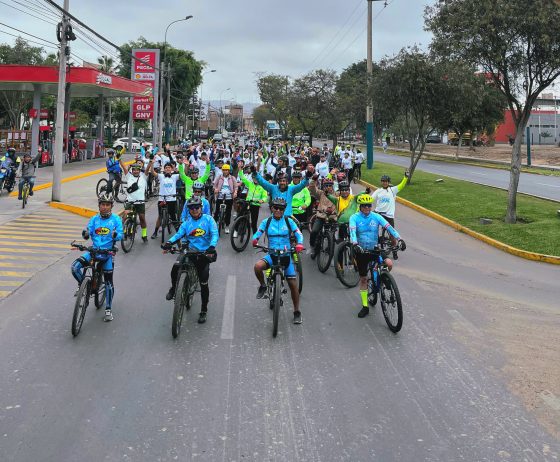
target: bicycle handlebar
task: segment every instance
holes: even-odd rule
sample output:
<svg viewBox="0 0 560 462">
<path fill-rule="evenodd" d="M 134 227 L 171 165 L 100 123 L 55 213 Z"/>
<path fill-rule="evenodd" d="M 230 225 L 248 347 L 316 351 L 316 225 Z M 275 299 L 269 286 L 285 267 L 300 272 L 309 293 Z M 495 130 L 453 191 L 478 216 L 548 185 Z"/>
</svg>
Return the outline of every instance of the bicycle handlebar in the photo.
<svg viewBox="0 0 560 462">
<path fill-rule="evenodd" d="M 281 249 L 271 249 L 268 247 L 260 245 L 253 246 L 258 250 L 260 250 L 266 253 L 279 254 L 295 253 L 296 251 L 295 247 L 291 247 L 288 249 L 283 250 Z"/>
<path fill-rule="evenodd" d="M 114 255 L 117 253 L 118 249 L 114 246 L 110 249 L 103 249 L 97 248 L 93 246 L 85 246 L 81 244 L 78 244 L 74 241 L 73 240 L 70 244 L 72 248 L 82 251 L 87 251 L 93 254 Z"/>
</svg>

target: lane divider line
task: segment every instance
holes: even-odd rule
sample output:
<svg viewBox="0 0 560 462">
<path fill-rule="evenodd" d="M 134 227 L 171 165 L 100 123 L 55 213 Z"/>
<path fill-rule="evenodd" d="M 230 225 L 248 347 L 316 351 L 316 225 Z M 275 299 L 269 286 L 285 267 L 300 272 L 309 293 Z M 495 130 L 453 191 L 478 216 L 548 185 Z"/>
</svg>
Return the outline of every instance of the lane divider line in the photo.
<svg viewBox="0 0 560 462">
<path fill-rule="evenodd" d="M 17 277 L 26 278 L 30 278 L 33 274 L 34 273 L 28 272 L 8 271 L 6 271 L 0 270 L 0 276 Z"/>
<path fill-rule="evenodd" d="M 534 261 L 538 261 L 556 265 L 560 265 L 560 257 L 557 256 L 541 254 L 522 250 L 499 241 L 477 232 L 450 219 L 410 201 L 397 196 L 396 201 L 419 212 L 420 213 L 438 221 L 470 236 L 500 250 L 511 254 L 515 256 Z M 373 184 L 360 180 L 359 183 L 370 188 L 377 189 Z"/>
</svg>

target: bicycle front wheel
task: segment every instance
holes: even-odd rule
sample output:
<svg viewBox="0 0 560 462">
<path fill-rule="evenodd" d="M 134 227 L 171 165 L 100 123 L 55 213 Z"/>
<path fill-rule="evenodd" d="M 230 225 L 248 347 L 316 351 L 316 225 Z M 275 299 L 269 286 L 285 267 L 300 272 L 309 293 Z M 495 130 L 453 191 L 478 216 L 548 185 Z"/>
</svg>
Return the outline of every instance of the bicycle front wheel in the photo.
<svg viewBox="0 0 560 462">
<path fill-rule="evenodd" d="M 273 282 L 273 304 L 272 302 L 273 308 L 273 329 L 272 334 L 274 338 L 277 336 L 278 330 L 279 317 L 281 301 L 281 274 L 275 274 Z"/>
<path fill-rule="evenodd" d="M 324 273 L 328 270 L 333 257 L 333 237 L 330 233 L 326 232 L 320 236 L 319 251 L 317 255 L 317 263 L 319 271 Z"/>
<path fill-rule="evenodd" d="M 121 246 L 122 250 L 126 253 L 130 252 L 133 246 L 135 238 L 135 229 L 134 222 L 129 216 L 125 221 L 123 228 L 124 228 L 124 233 L 123 238 L 121 241 Z"/>
<path fill-rule="evenodd" d="M 108 187 L 108 180 L 104 178 L 103 178 L 98 181 L 98 182 L 96 186 L 96 194 L 98 198 L 106 194 Z"/>
<path fill-rule="evenodd" d="M 402 304 L 400 294 L 395 280 L 392 275 L 386 272 L 382 272 L 380 276 L 380 302 L 385 320 L 390 330 L 394 333 L 398 332 L 402 329 L 403 317 Z"/>
<path fill-rule="evenodd" d="M 29 188 L 26 184 L 23 186 L 22 195 L 22 209 L 24 209 L 27 203 Z"/>
<path fill-rule="evenodd" d="M 126 199 L 126 191 L 124 190 L 124 186 L 122 182 L 116 182 L 115 186 L 114 187 L 114 196 L 115 200 L 119 203 L 123 203 Z"/>
<path fill-rule="evenodd" d="M 96 280 L 94 298 L 94 302 L 97 309 L 102 308 L 105 303 L 106 297 L 105 283 L 103 277 L 102 271 L 98 271 L 96 276 Z"/>
<path fill-rule="evenodd" d="M 355 258 L 352 244 L 347 241 L 341 243 L 336 247 L 334 259 L 335 259 L 335 273 L 340 282 L 345 286 L 349 288 L 355 287 L 358 283 L 360 278 L 357 266 L 355 262 Z"/>
<path fill-rule="evenodd" d="M 80 332 L 83 322 L 89 301 L 90 293 L 91 277 L 86 276 L 80 285 L 76 298 L 72 322 L 71 331 L 73 336 L 76 337 Z"/>
<path fill-rule="evenodd" d="M 162 212 L 161 221 L 161 240 L 162 244 L 165 243 L 165 231 L 167 227 L 168 229 L 169 223 L 169 217 L 168 212 L 166 208 L 163 208 L 161 214 Z"/>
<path fill-rule="evenodd" d="M 175 291 L 174 306 L 172 322 L 172 334 L 173 338 L 177 338 L 180 333 L 181 329 L 183 315 L 186 304 L 188 293 L 187 273 L 183 271 L 180 274 Z"/>
<path fill-rule="evenodd" d="M 232 247 L 236 252 L 240 252 L 244 251 L 248 244 L 250 239 L 250 226 L 249 219 L 247 215 L 242 215 L 237 218 L 233 224 L 233 229 L 230 235 L 230 239 Z"/>
</svg>

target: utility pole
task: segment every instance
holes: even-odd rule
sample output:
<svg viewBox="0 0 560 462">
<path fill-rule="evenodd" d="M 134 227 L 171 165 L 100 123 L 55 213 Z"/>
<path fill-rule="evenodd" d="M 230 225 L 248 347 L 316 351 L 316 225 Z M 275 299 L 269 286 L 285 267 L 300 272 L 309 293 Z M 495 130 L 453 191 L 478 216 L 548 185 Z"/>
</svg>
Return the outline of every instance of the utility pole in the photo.
<svg viewBox="0 0 560 462">
<path fill-rule="evenodd" d="M 70 51 L 67 44 L 67 28 L 69 24 L 67 16 L 63 13 L 62 21 L 58 26 L 60 31 L 58 35 L 60 39 L 59 58 L 59 74 L 56 113 L 55 138 L 53 176 L 52 197 L 52 201 L 57 202 L 61 202 L 61 191 L 62 169 L 64 157 L 64 148 L 63 143 L 65 115 L 66 75 L 67 57 Z M 69 9 L 69 0 L 64 0 L 64 9 L 67 13 Z"/>
<path fill-rule="evenodd" d="M 170 111 L 171 113 L 170 99 L 171 89 L 170 91 L 171 73 L 171 66 L 169 62 L 167 62 L 167 84 L 166 107 L 166 115 L 165 138 L 165 143 L 170 143 Z"/>
<path fill-rule="evenodd" d="M 366 134 L 367 156 L 367 168 L 369 169 L 373 168 L 374 162 L 374 153 L 373 138 L 374 134 L 373 125 L 373 110 L 371 96 L 372 76 L 373 72 L 372 53 L 372 0 L 367 0 L 368 4 L 367 27 L 367 85 L 368 103 L 366 111 Z"/>
</svg>

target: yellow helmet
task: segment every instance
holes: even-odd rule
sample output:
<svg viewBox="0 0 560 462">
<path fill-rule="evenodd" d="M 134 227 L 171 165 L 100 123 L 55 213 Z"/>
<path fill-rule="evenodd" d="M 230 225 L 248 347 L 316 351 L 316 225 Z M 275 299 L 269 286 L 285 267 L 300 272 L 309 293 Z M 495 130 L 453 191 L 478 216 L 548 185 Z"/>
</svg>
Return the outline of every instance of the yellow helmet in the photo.
<svg viewBox="0 0 560 462">
<path fill-rule="evenodd" d="M 373 197 L 368 194 L 365 194 L 365 193 L 358 196 L 357 202 L 359 205 L 372 204 L 373 204 Z"/>
<path fill-rule="evenodd" d="M 229 164 L 225 164 L 222 166 L 222 170 L 230 170 L 230 166 Z"/>
</svg>

